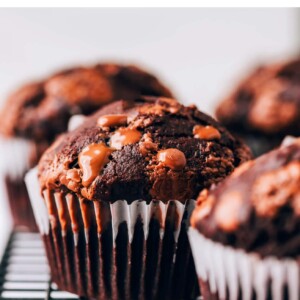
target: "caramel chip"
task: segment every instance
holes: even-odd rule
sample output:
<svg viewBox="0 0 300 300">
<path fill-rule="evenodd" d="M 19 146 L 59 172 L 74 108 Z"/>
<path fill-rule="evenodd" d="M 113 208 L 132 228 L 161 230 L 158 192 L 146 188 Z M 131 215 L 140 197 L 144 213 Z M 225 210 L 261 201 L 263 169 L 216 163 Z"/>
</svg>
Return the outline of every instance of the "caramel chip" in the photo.
<svg viewBox="0 0 300 300">
<path fill-rule="evenodd" d="M 184 168 L 186 164 L 186 158 L 184 154 L 184 153 L 177 149 L 173 148 L 169 148 L 169 149 L 159 151 L 157 155 L 158 161 L 162 163 L 173 170 L 180 170 Z"/>
<path fill-rule="evenodd" d="M 66 179 L 71 180 L 75 182 L 80 182 L 81 180 L 80 176 L 79 171 L 78 169 L 71 169 L 69 170 L 68 170 L 66 175 Z"/>
<path fill-rule="evenodd" d="M 86 187 L 90 185 L 97 176 L 102 169 L 108 162 L 108 158 L 110 154 L 114 151 L 108 147 L 103 143 L 99 144 L 91 144 L 82 150 L 83 151 L 79 154 L 78 161 L 79 165 L 83 173 L 82 180 L 82 185 Z"/>
<path fill-rule="evenodd" d="M 113 148 L 120 150 L 123 146 L 131 144 L 133 144 L 139 141 L 142 135 L 139 131 L 133 128 L 119 128 L 111 137 L 110 142 L 110 146 Z"/>
<path fill-rule="evenodd" d="M 214 127 L 209 125 L 205 126 L 200 125 L 196 125 L 195 127 L 194 125 L 193 131 L 194 137 L 197 138 L 206 140 L 219 139 L 221 138 L 221 135 L 218 129 L 214 128 Z"/>
<path fill-rule="evenodd" d="M 127 116 L 123 114 L 116 114 L 114 115 L 105 115 L 98 118 L 97 124 L 101 127 L 108 127 L 120 125 L 126 125 L 127 121 Z"/>
<path fill-rule="evenodd" d="M 45 90 L 48 95 L 53 97 L 62 98 L 70 103 L 75 104 L 83 102 L 88 98 L 90 102 L 97 104 L 100 102 L 105 103 L 109 102 L 113 95 L 113 92 L 109 80 L 106 78 L 96 70 L 87 68 L 83 68 L 72 71 L 72 72 L 59 74 L 49 79 L 45 84 Z"/>
<path fill-rule="evenodd" d="M 258 215 L 267 217 L 271 217 L 275 216 L 279 209 L 283 206 L 290 201 L 292 206 L 298 210 L 297 200 L 298 202 L 300 198 L 295 196 L 296 195 L 300 185 L 300 162 L 292 162 L 287 165 L 275 170 L 267 172 L 258 177 L 255 181 L 252 188 L 251 200 Z"/>
<path fill-rule="evenodd" d="M 239 192 L 235 191 L 230 191 L 232 192 L 228 192 L 221 197 L 220 202 L 217 206 L 216 208 L 215 215 L 216 221 L 220 228 L 228 232 L 236 230 L 239 224 L 239 219 L 240 209 L 242 205 L 242 196 Z"/>
</svg>

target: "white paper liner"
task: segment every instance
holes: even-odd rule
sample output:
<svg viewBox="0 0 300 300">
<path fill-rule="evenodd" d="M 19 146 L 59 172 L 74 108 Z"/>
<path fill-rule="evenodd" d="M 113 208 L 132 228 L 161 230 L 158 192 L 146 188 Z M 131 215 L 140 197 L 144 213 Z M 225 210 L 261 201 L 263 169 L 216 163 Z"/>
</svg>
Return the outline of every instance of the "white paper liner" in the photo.
<svg viewBox="0 0 300 300">
<path fill-rule="evenodd" d="M 126 222 L 128 226 L 128 231 L 129 241 L 132 242 L 134 227 L 139 217 L 142 220 L 143 224 L 145 239 L 146 240 L 148 236 L 148 232 L 149 222 L 153 213 L 154 206 L 158 204 L 160 213 L 160 226 L 161 224 L 160 235 L 161 239 L 163 238 L 165 221 L 167 216 L 168 209 L 171 204 L 174 207 L 177 215 L 176 226 L 174 233 L 174 238 L 177 243 L 181 226 L 181 222 L 185 209 L 190 213 L 193 210 L 195 203 L 194 199 L 189 201 L 187 206 L 176 200 L 169 201 L 168 203 L 158 202 L 151 202 L 148 204 L 142 200 L 136 200 L 129 204 L 123 200 L 118 200 L 111 204 L 110 207 L 112 219 L 113 239 L 115 241 L 118 233 L 119 225 L 124 222 Z M 25 177 L 25 181 L 34 213 L 39 229 L 42 234 L 49 234 L 50 227 L 49 224 L 49 214 L 44 200 L 41 195 L 37 174 L 37 166 L 28 172 Z M 88 243 L 87 237 L 86 242 Z"/>
<path fill-rule="evenodd" d="M 278 259 L 274 257 L 261 258 L 255 254 L 248 254 L 244 251 L 234 249 L 228 246 L 224 246 L 219 243 L 213 242 L 205 237 L 195 229 L 190 227 L 188 233 L 197 273 L 199 278 L 208 283 L 212 294 L 217 293 L 220 299 L 226 299 L 226 286 L 228 289 L 228 296 L 230 300 L 234 300 L 238 299 L 239 288 L 241 288 L 242 296 L 242 300 L 251 300 L 253 289 L 256 293 L 256 300 L 267 300 L 267 295 L 268 283 L 270 283 L 272 300 L 279 300 L 283 299 L 284 286 L 288 289 L 289 300 L 299 300 L 300 294 L 300 286 L 299 282 L 300 278 L 300 268 L 296 260 L 288 259 Z"/>
<path fill-rule="evenodd" d="M 7 175 L 10 178 L 14 180 L 22 178 L 24 174 L 30 167 L 30 155 L 33 148 L 33 143 L 27 140 L 19 138 L 8 138 L 0 137 L 0 152 L 1 156 L 0 165 L 0 173 Z"/>
<path fill-rule="evenodd" d="M 0 161 L 0 173 L 6 175 L 13 180 L 17 180 L 23 177 L 25 172 L 30 169 L 30 160 L 32 152 L 36 145 L 31 141 L 21 138 L 6 138 L 0 135 L 0 154 L 2 158 Z M 75 115 L 70 118 L 68 128 L 69 131 L 73 130 L 82 124 L 86 116 L 78 114 L 80 115 Z"/>
<path fill-rule="evenodd" d="M 190 214 L 195 204 L 195 200 L 188 200 L 185 205 L 175 200 L 170 200 L 167 204 L 160 201 L 152 201 L 148 204 L 143 200 L 135 200 L 129 204 L 124 200 L 119 200 L 112 203 L 82 199 L 71 193 L 44 190 L 41 197 L 36 168 L 26 175 L 26 183 L 37 223 L 44 240 L 54 280 L 64 290 L 77 293 L 79 295 L 97 299 L 104 293 L 106 298 L 116 299 L 117 293 L 120 298 L 124 298 L 126 294 L 136 298 L 138 293 L 142 298 L 147 295 L 155 295 L 160 299 L 175 292 L 181 295 L 188 293 L 196 296 L 197 292 L 196 283 L 196 275 L 193 268 L 193 262 L 188 241 L 186 235 L 186 230 Z M 69 279 L 75 277 L 76 281 Z"/>
<path fill-rule="evenodd" d="M 27 189 L 33 210 L 35 218 L 41 234 L 48 234 L 49 232 L 49 218 L 47 210 L 45 203 L 40 194 L 40 187 L 37 176 L 38 172 L 37 167 L 36 167 L 27 172 L 25 176 L 25 181 Z M 34 199 L 39 199 L 39 201 L 34 201 Z"/>
</svg>

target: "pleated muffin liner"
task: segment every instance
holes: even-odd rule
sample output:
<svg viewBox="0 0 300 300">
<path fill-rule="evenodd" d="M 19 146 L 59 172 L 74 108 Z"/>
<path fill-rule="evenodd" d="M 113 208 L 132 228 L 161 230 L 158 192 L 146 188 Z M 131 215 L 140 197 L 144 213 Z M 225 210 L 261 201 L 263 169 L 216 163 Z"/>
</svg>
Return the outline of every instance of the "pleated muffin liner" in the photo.
<svg viewBox="0 0 300 300">
<path fill-rule="evenodd" d="M 202 295 L 205 300 L 226 299 L 235 300 L 239 299 L 246 300 L 256 299 L 257 300 L 264 300 L 268 299 L 277 300 L 287 299 L 292 300 L 300 300 L 300 266 L 296 259 L 279 259 L 275 257 L 269 257 L 261 258 L 258 254 L 252 253 L 246 253 L 245 251 L 226 246 L 208 239 L 195 229 L 190 226 L 188 234 L 194 259 Z"/>
<path fill-rule="evenodd" d="M 24 180 L 24 175 L 30 168 L 31 159 L 33 158 L 35 147 L 34 143 L 20 138 L 8 138 L 0 137 L 0 153 L 1 157 L 0 164 L 0 173 L 1 175 L 0 180 L 4 183 L 0 186 L 4 187 L 3 193 L 5 197 L 4 201 L 8 202 L 13 219 L 14 226 L 23 226 L 34 231 L 38 231 L 33 214 Z"/>
<path fill-rule="evenodd" d="M 160 201 L 152 201 L 148 203 L 142 200 L 137 200 L 129 203 L 125 200 L 120 200 L 113 203 L 80 199 L 72 193 L 64 192 L 54 193 L 50 190 L 44 190 L 42 199 L 39 193 L 39 187 L 36 169 L 32 169 L 26 176 L 26 181 L 37 222 L 45 244 L 50 265 L 53 281 L 62 289 L 90 299 L 196 299 L 199 293 L 196 273 L 187 235 L 188 221 L 195 204 L 195 200 L 188 200 L 185 205 L 176 200 L 170 201 L 166 204 Z"/>
</svg>

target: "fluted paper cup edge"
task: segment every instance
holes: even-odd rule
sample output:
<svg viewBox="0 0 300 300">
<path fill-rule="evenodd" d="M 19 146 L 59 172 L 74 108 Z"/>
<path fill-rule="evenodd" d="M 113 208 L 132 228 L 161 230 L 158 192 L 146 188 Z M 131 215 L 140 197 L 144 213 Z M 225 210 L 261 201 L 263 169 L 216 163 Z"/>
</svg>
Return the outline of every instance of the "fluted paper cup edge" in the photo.
<svg viewBox="0 0 300 300">
<path fill-rule="evenodd" d="M 50 229 L 48 212 L 43 198 L 41 195 L 40 191 L 40 187 L 38 179 L 38 173 L 37 166 L 26 173 L 25 178 L 25 182 L 34 214 L 35 219 L 41 233 L 42 234 L 48 234 Z"/>
<path fill-rule="evenodd" d="M 289 300 L 298 300 L 300 295 L 299 291 L 300 267 L 296 260 L 292 259 L 279 259 L 275 257 L 268 257 L 262 258 L 258 255 L 253 253 L 247 253 L 243 250 L 237 249 L 214 242 L 206 238 L 196 229 L 189 227 L 188 234 L 198 276 L 203 281 L 208 283 L 212 293 L 217 293 L 220 299 L 226 299 L 226 286 L 228 289 L 229 299 L 238 299 L 239 287 L 241 290 L 243 300 L 250 300 L 252 291 L 256 292 L 257 298 L 262 300 L 267 299 L 267 294 L 268 284 L 270 281 L 271 287 L 272 300 L 279 300 L 283 299 L 284 287 L 288 288 Z"/>
</svg>

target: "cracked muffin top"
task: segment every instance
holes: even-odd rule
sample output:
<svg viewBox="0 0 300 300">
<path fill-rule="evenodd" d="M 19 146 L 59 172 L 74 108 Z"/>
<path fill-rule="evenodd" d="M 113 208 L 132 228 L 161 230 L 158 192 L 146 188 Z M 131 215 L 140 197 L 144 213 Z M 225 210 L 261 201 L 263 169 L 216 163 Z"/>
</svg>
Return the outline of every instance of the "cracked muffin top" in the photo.
<svg viewBox="0 0 300 300">
<path fill-rule="evenodd" d="M 259 253 L 261 256 L 296 257 L 300 255 L 300 239 L 299 235 L 300 221 L 300 141 L 298 137 L 292 144 L 277 149 L 254 160 L 246 162 L 238 168 L 219 185 L 203 191 L 197 199 L 197 206 L 193 213 L 191 221 L 192 225 L 208 238 L 220 243 L 251 252 Z"/>
<path fill-rule="evenodd" d="M 245 133 L 254 133 L 269 136 L 277 136 L 283 137 L 287 135 L 300 135 L 300 59 L 287 62 L 262 66 L 253 71 L 250 75 L 241 82 L 229 97 L 219 104 L 216 110 L 217 119 L 228 128 L 236 132 Z"/>
<path fill-rule="evenodd" d="M 105 64 L 98 64 L 98 65 L 87 67 L 79 67 L 65 70 L 39 82 L 31 83 L 23 86 L 11 95 L 8 99 L 0 113 L 1 123 L 0 131 L 2 135 L 7 136 L 21 137 L 39 142 L 51 142 L 57 134 L 66 131 L 69 118 L 74 114 L 90 114 L 106 104 L 118 99 L 134 99 L 142 95 L 161 96 L 171 97 L 171 93 L 156 77 L 137 67 L 129 65 Z"/>
<path fill-rule="evenodd" d="M 172 199 L 182 201 L 195 198 L 202 189 L 218 182 L 231 173 L 236 166 L 249 159 L 250 153 L 247 147 L 231 136 L 229 132 L 210 117 L 201 112 L 194 106 L 185 107 L 174 100 L 169 98 L 146 97 L 133 101 L 119 101 L 108 105 L 85 120 L 83 124 L 73 131 L 61 136 L 44 154 L 39 163 L 39 179 L 42 190 L 73 192 L 80 197 L 92 200 L 113 201 L 124 199 L 130 202 L 138 199 L 167 201 Z"/>
</svg>

